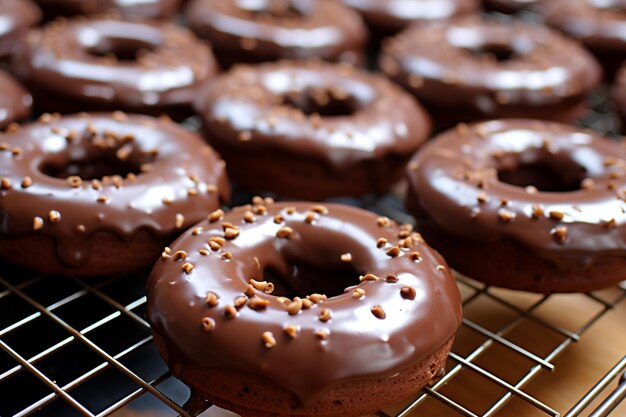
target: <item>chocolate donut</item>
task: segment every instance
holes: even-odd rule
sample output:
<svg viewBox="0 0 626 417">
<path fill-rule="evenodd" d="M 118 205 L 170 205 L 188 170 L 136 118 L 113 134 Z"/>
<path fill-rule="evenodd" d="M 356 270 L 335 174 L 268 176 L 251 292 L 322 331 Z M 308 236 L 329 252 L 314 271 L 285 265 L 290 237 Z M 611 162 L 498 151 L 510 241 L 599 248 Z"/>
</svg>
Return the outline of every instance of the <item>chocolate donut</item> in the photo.
<svg viewBox="0 0 626 417">
<path fill-rule="evenodd" d="M 89 15 L 112 11 L 119 12 L 122 16 L 130 18 L 155 19 L 168 19 L 174 16 L 181 4 L 182 0 L 36 0 L 45 13 L 47 19 L 52 19 L 62 16 Z"/>
<path fill-rule="evenodd" d="M 210 41 L 222 66 L 226 67 L 239 62 L 255 63 L 283 59 L 300 59 L 317 57 L 325 60 L 340 61 L 356 64 L 361 62 L 367 37 L 367 29 L 357 13 L 344 6 L 336 0 L 192 0 L 186 10 L 186 16 L 192 29 L 200 36 Z"/>
<path fill-rule="evenodd" d="M 378 37 L 391 35 L 396 33 L 415 22 L 421 23 L 436 20 L 448 19 L 455 16 L 472 13 L 478 10 L 480 6 L 480 0 L 341 0 L 347 5 L 358 11 L 372 30 Z"/>
<path fill-rule="evenodd" d="M 332 204 L 323 206 L 312 203 L 267 203 L 258 197 L 253 204 L 235 209 L 227 214 L 217 211 L 167 248 L 155 266 L 149 279 L 147 316 L 153 330 L 157 346 L 174 374 L 204 399 L 245 416 L 265 417 L 274 416 L 358 416 L 376 411 L 413 393 L 434 377 L 443 366 L 461 319 L 459 292 L 445 261 L 415 233 L 410 225 L 399 226 L 388 219 L 360 209 Z"/>
<path fill-rule="evenodd" d="M 603 66 L 607 78 L 612 79 L 626 57 L 626 2 L 622 0 L 556 0 L 552 1 L 545 1 L 540 9 L 547 24 L 579 40 L 594 53 Z"/>
<path fill-rule="evenodd" d="M 196 135 L 169 121 L 143 116 L 130 116 L 117 112 L 112 114 L 76 115 L 64 117 L 45 115 L 37 122 L 0 136 L 0 257 L 7 261 L 43 272 L 78 275 L 103 275 L 136 270 L 152 264 L 158 257 L 162 247 L 191 225 L 204 218 L 206 210 L 217 209 L 230 194 L 223 163 L 215 152 Z"/>
<path fill-rule="evenodd" d="M 125 20 L 102 16 L 91 18 L 81 18 L 51 22 L 41 30 L 32 33 L 25 45 L 15 57 L 13 64 L 14 71 L 34 93 L 36 107 L 41 111 L 67 112 L 106 110 L 119 110 L 157 115 L 165 113 L 178 119 L 191 114 L 191 103 L 201 82 L 213 77 L 217 71 L 217 65 L 209 47 L 187 30 L 169 23 Z"/>
<path fill-rule="evenodd" d="M 576 43 L 547 28 L 519 21 L 497 20 L 473 16 L 456 19 L 449 23 L 437 22 L 417 26 L 409 29 L 384 44 L 380 64 L 384 72 L 423 102 L 440 128 L 452 126 L 459 122 L 494 118 L 523 117 L 561 121 L 571 121 L 584 113 L 587 93 L 599 85 L 601 69 L 591 55 Z"/>
<path fill-rule="evenodd" d="M 0 71 L 0 90 L 3 94 L 0 94 L 0 130 L 4 129 L 12 123 L 21 121 L 29 116 L 31 112 L 32 102 L 32 97 L 14 78 L 4 71 Z"/>
<path fill-rule="evenodd" d="M 429 117 L 412 98 L 384 78 L 344 64 L 332 64 L 319 61 L 293 62 L 286 61 L 255 66 L 238 66 L 209 85 L 198 96 L 196 107 L 204 121 L 204 129 L 209 142 L 226 158 L 230 177 L 249 189 L 270 191 L 286 196 L 317 200 L 342 195 L 357 196 L 373 192 L 384 192 L 403 175 L 404 167 L 414 152 L 426 139 L 430 129 Z"/>
<path fill-rule="evenodd" d="M 542 293 L 565 292 L 587 292 L 619 283 L 626 275 L 626 148 L 591 132 L 560 124 L 525 120 L 490 121 L 470 126 L 462 125 L 434 139 L 411 161 L 409 167 L 410 194 L 407 199 L 407 208 L 416 215 L 419 230 L 431 245 L 442 252 L 452 267 L 462 273 L 491 285 Z"/>
<path fill-rule="evenodd" d="M 30 0 L 4 0 L 0 2 L 0 18 L 2 22 L 0 26 L 0 58 L 5 58 L 13 53 L 24 35 L 27 34 L 30 28 L 38 23 L 41 18 L 41 12 L 37 6 Z"/>
</svg>

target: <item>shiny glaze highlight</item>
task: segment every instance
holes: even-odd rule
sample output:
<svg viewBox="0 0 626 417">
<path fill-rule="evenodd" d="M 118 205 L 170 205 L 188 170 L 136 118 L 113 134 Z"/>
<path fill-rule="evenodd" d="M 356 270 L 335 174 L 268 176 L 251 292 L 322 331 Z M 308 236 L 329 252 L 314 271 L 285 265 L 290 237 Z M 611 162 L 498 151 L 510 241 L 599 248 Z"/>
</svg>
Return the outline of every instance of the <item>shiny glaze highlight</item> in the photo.
<svg viewBox="0 0 626 417">
<path fill-rule="evenodd" d="M 378 33 L 388 35 L 396 33 L 414 23 L 418 24 L 436 20 L 448 19 L 455 16 L 477 12 L 481 4 L 479 0 L 341 0 L 347 5 L 359 11 L 369 26 Z"/>
<path fill-rule="evenodd" d="M 181 4 L 182 0 L 36 0 L 48 18 L 63 16 L 88 15 L 113 11 L 117 12 L 122 16 L 130 18 L 153 19 L 168 19 L 174 16 Z"/>
</svg>

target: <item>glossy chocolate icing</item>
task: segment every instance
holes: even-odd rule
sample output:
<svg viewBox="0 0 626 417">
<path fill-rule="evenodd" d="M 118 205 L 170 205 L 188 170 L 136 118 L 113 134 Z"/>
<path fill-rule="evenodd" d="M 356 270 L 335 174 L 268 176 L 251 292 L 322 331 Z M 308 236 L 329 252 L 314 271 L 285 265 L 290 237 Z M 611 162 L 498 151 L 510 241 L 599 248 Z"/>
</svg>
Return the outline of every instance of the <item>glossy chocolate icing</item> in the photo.
<svg viewBox="0 0 626 417">
<path fill-rule="evenodd" d="M 196 108 L 203 118 L 208 140 L 218 149 L 224 145 L 246 152 L 274 149 L 296 155 L 320 159 L 329 170 L 338 174 L 351 170 L 358 164 L 388 155 L 411 155 L 427 138 L 430 128 L 429 117 L 419 104 L 383 77 L 343 64 L 334 64 L 317 61 L 295 62 L 284 61 L 256 66 L 239 66 L 205 87 L 195 100 Z"/>
<path fill-rule="evenodd" d="M 550 119 L 559 119 L 558 110 L 564 106 L 574 106 L 583 102 L 586 94 L 600 83 L 601 70 L 593 57 L 576 43 L 545 27 L 518 21 L 501 21 L 473 16 L 458 18 L 449 23 L 437 22 L 417 26 L 409 29 L 391 40 L 384 45 L 380 65 L 385 73 L 429 106 L 446 110 L 452 114 L 458 114 L 457 121 L 524 115 Z"/>
<path fill-rule="evenodd" d="M 172 122 L 144 116 L 127 116 L 122 113 L 59 117 L 45 115 L 41 121 L 0 136 L 0 177 L 2 181 L 0 192 L 0 239 L 18 237 L 34 233 L 52 238 L 56 243 L 60 259 L 69 266 L 80 266 L 89 255 L 86 241 L 98 231 L 108 231 L 123 240 L 129 240 L 140 231 L 147 231 L 157 238 L 175 235 L 204 217 L 206 211 L 217 208 L 230 194 L 223 163 L 217 154 L 197 136 Z"/>
<path fill-rule="evenodd" d="M 579 40 L 592 51 L 596 54 L 605 67 L 606 75 L 611 77 L 626 57 L 626 1 L 622 0 L 555 0 L 557 1 L 544 1 L 540 10 L 547 24 Z"/>
<path fill-rule="evenodd" d="M 626 1 L 622 0 L 559 0 L 552 2 L 548 2 L 542 9 L 546 22 L 571 36 L 579 39 L 588 46 L 596 46 L 602 48 L 620 49 L 623 54 L 626 50 Z"/>
<path fill-rule="evenodd" d="M 32 104 L 32 97 L 15 79 L 6 72 L 0 71 L 0 129 L 5 129 L 10 123 L 17 122 L 24 119 L 30 115 Z"/>
<path fill-rule="evenodd" d="M 338 382 L 369 377 L 388 377 L 414 364 L 437 349 L 457 331 L 461 321 L 460 296 L 454 280 L 443 259 L 416 234 L 374 214 L 352 207 L 330 204 L 322 207 L 302 202 L 263 205 L 257 202 L 254 206 L 241 207 L 212 222 L 204 221 L 178 239 L 155 266 L 149 279 L 147 317 L 154 331 L 166 342 L 169 365 L 175 375 L 181 365 L 238 370 L 270 379 L 294 393 L 306 404 L 327 388 Z M 375 274 L 380 280 L 367 276 L 341 294 L 290 313 L 284 299 L 257 289 L 249 289 L 249 279 L 263 281 L 268 268 L 287 276 L 294 264 L 303 264 L 318 270 L 323 283 L 324 271 L 344 271 L 349 264 L 348 274 Z M 213 249 L 207 244 L 210 237 L 223 237 L 234 228 L 239 234 Z M 242 305 L 233 319 L 225 315 L 241 296 L 249 305 Z M 268 302 L 266 307 L 254 310 L 251 306 L 260 300 Z M 296 327 L 292 338 L 284 328 L 290 324 Z M 396 244 L 400 239 L 408 247 L 400 249 Z M 271 343 L 265 332 L 271 332 L 275 343 Z M 377 243 L 380 238 L 388 239 L 386 244 Z M 186 257 L 182 259 L 178 251 L 186 251 Z M 398 256 L 387 255 L 397 248 Z M 345 259 L 345 253 L 351 254 L 348 264 Z M 411 236 L 408 242 L 398 236 Z M 253 296 L 247 300 L 244 291 Z"/>
<path fill-rule="evenodd" d="M 111 10 L 119 12 L 122 16 L 132 18 L 163 19 L 171 18 L 176 12 L 183 0 L 36 0 L 45 13 L 47 17 L 69 16 L 80 15 L 87 15 L 111 11 Z"/>
<path fill-rule="evenodd" d="M 41 18 L 41 12 L 37 6 L 30 0 L 4 0 L 0 2 L 0 19 L 2 23 L 0 26 L 0 57 L 6 57 L 15 51 L 22 37 L 26 34 L 31 27 L 38 23 Z"/>
<path fill-rule="evenodd" d="M 369 26 L 379 33 L 384 34 L 393 34 L 407 27 L 412 23 L 418 23 L 436 20 L 448 19 L 454 16 L 476 12 L 480 6 L 480 0 L 341 0 L 347 5 L 359 11 Z"/>
<path fill-rule="evenodd" d="M 211 42 L 222 65 L 229 66 L 234 63 L 271 61 L 281 59 L 300 59 L 316 57 L 328 60 L 349 62 L 355 64 L 362 60 L 367 34 L 367 30 L 358 14 L 334 0 L 192 0 L 186 10 L 186 15 L 191 28 L 197 33 Z"/>
<path fill-rule="evenodd" d="M 50 101 L 50 96 L 56 97 L 56 102 L 49 105 L 50 109 L 55 111 L 66 106 L 77 108 L 95 108 L 105 110 L 121 110 L 152 114 L 185 108 L 190 112 L 190 105 L 200 84 L 216 74 L 217 66 L 210 48 L 187 30 L 168 23 L 124 20 L 103 16 L 91 18 L 80 18 L 51 22 L 41 30 L 32 32 L 24 47 L 13 61 L 13 71 L 44 101 Z"/>
<path fill-rule="evenodd" d="M 494 10 L 505 13 L 512 13 L 524 10 L 530 9 L 534 9 L 541 5 L 541 0 L 486 0 L 486 4 L 488 8 Z"/>
<path fill-rule="evenodd" d="M 621 126 L 622 132 L 626 132 L 626 67 L 623 66 L 617 74 L 615 82 L 612 88 L 611 95 L 611 99 L 613 100 L 614 106 L 617 112 L 621 118 Z"/>
<path fill-rule="evenodd" d="M 530 251 L 561 266 L 576 270 L 588 266 L 597 257 L 604 254 L 626 255 L 626 148 L 595 133 L 560 124 L 525 120 L 490 121 L 470 126 L 462 125 L 437 137 L 418 153 L 409 165 L 408 177 L 421 213 L 418 217 L 425 216 L 448 235 L 475 242 L 491 242 L 501 239 L 509 239 L 521 244 Z M 503 182 L 503 178 L 517 178 L 512 184 Z M 524 185 L 536 185 L 538 189 Z"/>
</svg>

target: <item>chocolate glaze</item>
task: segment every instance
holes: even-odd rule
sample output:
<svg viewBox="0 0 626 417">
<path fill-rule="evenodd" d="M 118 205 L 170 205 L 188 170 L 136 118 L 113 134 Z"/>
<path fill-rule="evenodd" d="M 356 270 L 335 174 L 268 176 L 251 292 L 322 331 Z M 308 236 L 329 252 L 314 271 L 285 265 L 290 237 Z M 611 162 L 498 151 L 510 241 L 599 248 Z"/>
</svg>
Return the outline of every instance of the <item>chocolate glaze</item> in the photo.
<svg viewBox="0 0 626 417">
<path fill-rule="evenodd" d="M 27 33 L 30 28 L 38 23 L 41 18 L 41 12 L 37 6 L 30 0 L 3 0 L 0 4 L 0 18 L 2 21 L 0 28 L 0 57 L 5 57 L 13 53 L 16 49 L 22 37 Z"/>
<path fill-rule="evenodd" d="M 473 16 L 454 19 L 450 23 L 437 22 L 416 26 L 402 33 L 384 45 L 380 65 L 385 73 L 433 109 L 446 109 L 445 116 L 455 115 L 457 121 L 518 116 L 526 116 L 534 118 L 563 119 L 563 113 L 582 104 L 588 92 L 600 84 L 600 69 L 594 58 L 576 43 L 545 27 L 517 21 L 499 21 Z"/>
<path fill-rule="evenodd" d="M 621 121 L 621 126 L 622 132 L 626 132 L 626 67 L 622 67 L 617 74 L 615 82 L 612 88 L 611 97 L 614 103 L 616 111 L 620 115 Z"/>
<path fill-rule="evenodd" d="M 122 110 L 154 114 L 165 112 L 190 111 L 190 104 L 200 83 L 214 76 L 217 71 L 217 66 L 210 48 L 185 29 L 168 23 L 124 20 L 104 16 L 91 18 L 81 18 L 51 22 L 41 30 L 33 32 L 13 63 L 13 70 L 30 88 L 37 95 L 36 104 L 50 102 L 44 110 L 68 112 L 87 109 L 110 110 Z"/>
<path fill-rule="evenodd" d="M 480 0 L 341 0 L 347 5 L 359 11 L 369 26 L 378 34 L 389 35 L 398 32 L 415 22 L 421 23 L 436 20 L 448 19 L 454 16 L 476 12 L 480 6 Z"/>
<path fill-rule="evenodd" d="M 449 235 L 476 242 L 490 242 L 506 238 L 521 244 L 529 250 L 565 268 L 576 270 L 590 265 L 594 259 L 604 254 L 626 255 L 626 149 L 619 145 L 594 133 L 561 124 L 524 120 L 486 122 L 468 127 L 464 125 L 440 135 L 426 146 L 411 162 L 408 177 L 421 211 L 440 229 Z M 553 191 L 538 191 L 502 182 L 498 177 L 527 171 L 528 176 L 520 180 L 531 184 L 536 180 L 543 182 L 556 179 L 556 185 L 547 186 Z M 539 166 L 553 171 L 550 175 L 537 178 L 534 174 Z M 566 235 L 556 233 L 561 226 L 565 228 Z M 523 165 L 531 165 L 531 170 L 525 170 Z"/>
<path fill-rule="evenodd" d="M 486 0 L 485 2 L 489 10 L 493 10 L 505 13 L 514 13 L 522 10 L 533 9 L 537 8 L 540 4 L 542 0 Z"/>
<path fill-rule="evenodd" d="M 195 104 L 204 121 L 204 126 L 209 142 L 218 149 L 228 148 L 246 154 L 270 151 L 318 161 L 336 178 L 362 164 L 393 156 L 409 157 L 426 139 L 430 129 L 429 118 L 420 105 L 409 96 L 382 77 L 342 64 L 332 64 L 319 61 L 293 62 L 286 61 L 255 66 L 239 66 L 207 86 L 198 96 Z M 272 184 L 281 178 L 269 178 L 265 189 L 272 190 Z"/>
<path fill-rule="evenodd" d="M 0 178 L 10 181 L 11 187 L 0 189 L 0 240 L 34 233 L 50 237 L 56 241 L 59 257 L 68 266 L 80 266 L 89 255 L 86 240 L 99 231 L 109 231 L 123 240 L 129 240 L 141 230 L 146 231 L 157 237 L 171 236 L 203 218 L 207 209 L 217 208 L 229 195 L 229 188 L 222 163 L 217 154 L 194 134 L 171 122 L 143 116 L 127 116 L 122 113 L 57 117 L 45 116 L 42 121 L 25 126 L 14 132 L 0 135 Z M 64 177 L 72 175 L 71 168 L 82 162 L 85 166 L 79 172 L 83 178 L 75 187 Z M 51 222 L 50 211 L 58 211 L 61 221 Z M 35 217 L 42 218 L 41 228 L 34 230 Z M 22 185 L 27 177 L 31 178 L 28 186 Z M 124 175 L 128 171 L 135 175 Z"/>
<path fill-rule="evenodd" d="M 317 57 L 328 60 L 349 62 L 355 64 L 362 60 L 367 34 L 367 30 L 358 14 L 334 0 L 192 0 L 187 8 L 186 15 L 192 29 L 197 33 L 211 42 L 223 66 L 229 66 L 238 62 L 258 62 L 282 59 L 299 59 Z"/>
<path fill-rule="evenodd" d="M 24 119 L 30 115 L 32 104 L 32 97 L 15 79 L 6 72 L 0 71 L 0 90 L 3 94 L 0 94 L 0 129 L 6 128 L 10 123 L 17 122 Z"/>
<path fill-rule="evenodd" d="M 546 1 L 539 9 L 543 15 L 547 24 L 579 40 L 595 54 L 604 65 L 607 77 L 612 78 L 615 72 L 626 57 L 626 0 L 558 0 L 556 1 Z"/>
<path fill-rule="evenodd" d="M 88 15 L 105 12 L 113 10 L 118 12 L 125 17 L 136 18 L 159 19 L 168 19 L 174 16 L 183 0 L 36 0 L 46 15 L 47 19 L 63 16 Z"/>
<path fill-rule="evenodd" d="M 213 223 L 202 221 L 200 233 L 187 232 L 171 245 L 170 255 L 183 249 L 189 256 L 176 262 L 171 255 L 156 263 L 149 280 L 147 317 L 154 331 L 166 342 L 170 369 L 176 374 L 181 365 L 234 369 L 268 378 L 294 393 L 306 404 L 327 388 L 338 382 L 372 376 L 387 377 L 415 363 L 438 348 L 456 332 L 461 322 L 460 296 L 453 278 L 443 259 L 415 234 L 390 222 L 377 223 L 376 214 L 342 205 L 327 205 L 327 214 L 313 212 L 313 202 L 268 204 L 267 214 L 256 214 L 252 224 L 243 219 L 247 210 L 259 213 L 260 205 L 239 207 Z M 345 271 L 346 265 L 340 258 L 345 253 L 351 253 L 351 268 L 358 274 L 376 274 L 381 280 L 364 282 L 292 316 L 277 296 L 254 289 L 254 299 L 268 300 L 269 305 L 258 312 L 244 305 L 233 319 L 225 316 L 225 307 L 246 291 L 251 278 L 262 281 L 267 267 L 287 275 L 292 264 L 304 264 L 321 271 Z M 224 237 L 223 222 L 228 222 L 240 229 L 239 235 L 214 252 L 207 244 L 209 237 Z M 410 248 L 401 248 L 399 256 L 391 257 L 386 254 L 398 241 L 401 231 L 412 237 Z M 276 345 L 270 348 L 264 346 L 262 333 L 272 332 Z M 414 299 L 404 298 L 400 290 L 408 285 L 416 290 Z M 285 333 L 284 325 L 298 325 L 297 337 L 291 338 Z M 206 301 L 208 292 L 214 292 L 220 302 L 212 308 Z M 209 332 L 203 330 L 202 318 L 212 318 L 215 327 Z M 387 318 L 377 318 L 371 308 L 381 305 Z M 331 310 L 331 319 L 325 322 L 319 318 L 323 308 Z M 293 231 L 287 238 L 276 237 L 285 226 Z M 356 288 L 366 291 L 362 298 L 356 299 L 351 295 Z M 194 266 L 189 275 L 180 269 L 185 262 Z M 329 332 L 324 341 L 314 334 L 320 330 Z M 387 238 L 389 243 L 377 249 L 377 239 Z M 391 273 L 399 282 L 386 282 L 385 278 Z M 410 253 L 419 251 L 420 258 L 412 261 Z M 315 216 L 311 224 L 305 220 L 311 213 Z M 232 260 L 223 260 L 226 252 L 232 255 Z M 282 222 L 274 222 L 277 214 L 282 215 Z"/>
</svg>

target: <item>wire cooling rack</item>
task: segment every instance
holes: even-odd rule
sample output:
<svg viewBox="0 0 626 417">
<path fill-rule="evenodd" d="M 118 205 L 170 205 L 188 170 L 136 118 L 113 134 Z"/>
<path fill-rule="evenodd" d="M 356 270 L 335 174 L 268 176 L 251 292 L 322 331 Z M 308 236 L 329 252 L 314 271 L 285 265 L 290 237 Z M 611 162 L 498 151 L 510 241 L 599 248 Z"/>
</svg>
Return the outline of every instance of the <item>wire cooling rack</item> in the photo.
<svg viewBox="0 0 626 417">
<path fill-rule="evenodd" d="M 4 354 L 0 358 L 0 416 L 108 416 L 143 394 L 149 394 L 173 410 L 169 415 L 193 416 L 210 405 L 201 402 L 193 404 L 196 409 L 184 408 L 185 395 L 169 396 L 167 385 L 173 379 L 155 349 L 148 324 L 143 318 L 146 305 L 144 290 L 145 274 L 120 275 L 89 281 L 71 277 L 31 274 L 7 265 L 0 265 L 0 348 Z M 561 413 L 525 392 L 524 387 L 542 371 L 555 369 L 554 360 L 571 344 L 575 342 L 610 310 L 626 300 L 626 286 L 585 295 L 530 296 L 534 299 L 521 306 L 502 296 L 501 291 L 489 288 L 463 277 L 458 277 L 466 312 L 475 304 L 492 303 L 500 316 L 507 317 L 497 329 L 488 329 L 478 320 L 465 318 L 459 338 L 479 337 L 480 341 L 475 348 L 464 352 L 454 349 L 450 356 L 446 374 L 424 390 L 406 406 L 394 412 L 378 412 L 379 417 L 412 415 L 427 399 L 434 399 L 447 410 L 452 410 L 463 416 L 493 416 L 515 397 L 526 402 L 544 415 L 557 416 Z M 472 402 L 465 403 L 448 393 L 458 377 L 464 370 L 492 385 L 494 396 L 492 403 L 486 409 L 476 410 Z M 562 297 L 578 298 L 576 303 L 592 304 L 576 329 L 569 329 L 543 319 L 538 311 Z M 497 347 L 511 357 L 506 363 L 518 363 L 520 378 L 510 383 L 495 370 L 480 365 L 480 359 Z M 546 339 L 552 340 L 550 347 L 543 346 L 540 353 L 507 336 L 514 333 L 516 328 L 530 324 Z M 567 416 L 577 416 L 626 369 L 626 357 Z M 610 397 L 605 409 L 613 408 L 625 394 L 626 386 L 621 386 Z"/>
<path fill-rule="evenodd" d="M 61 417 L 86 416 L 117 416 L 129 404 L 139 404 L 135 411 L 123 415 L 196 416 L 211 406 L 196 398 L 190 398 L 190 391 L 171 375 L 155 348 L 148 323 L 144 319 L 146 305 L 145 282 L 147 271 L 132 274 L 90 279 L 32 273 L 0 262 L 0 417 L 16 416 Z M 529 393 L 529 383 L 543 372 L 555 370 L 557 357 L 605 318 L 610 311 L 626 302 L 626 284 L 591 294 L 544 296 L 518 293 L 490 288 L 465 277 L 458 276 L 465 313 L 462 328 L 447 362 L 446 372 L 406 403 L 377 413 L 377 417 L 406 417 L 415 415 L 489 417 L 504 411 L 515 401 L 524 401 L 534 415 L 576 417 L 580 416 L 607 417 L 626 396 L 626 357 L 620 361 L 568 410 L 558 410 Z M 592 109 L 581 125 L 611 136 L 616 136 L 617 122 L 603 89 L 591 98 Z M 381 213 L 402 222 L 412 221 L 404 211 L 400 198 L 395 194 L 376 199 L 342 201 Z M 545 316 L 542 311 L 554 308 L 563 310 L 564 305 L 574 309 L 575 324 L 564 325 Z M 498 316 L 497 325 L 479 314 L 470 314 L 477 308 L 484 308 Z M 237 193 L 233 205 L 249 202 L 249 196 Z M 535 336 L 531 344 L 525 339 L 529 332 Z"/>
</svg>

